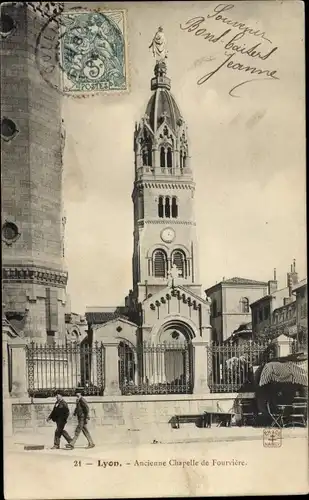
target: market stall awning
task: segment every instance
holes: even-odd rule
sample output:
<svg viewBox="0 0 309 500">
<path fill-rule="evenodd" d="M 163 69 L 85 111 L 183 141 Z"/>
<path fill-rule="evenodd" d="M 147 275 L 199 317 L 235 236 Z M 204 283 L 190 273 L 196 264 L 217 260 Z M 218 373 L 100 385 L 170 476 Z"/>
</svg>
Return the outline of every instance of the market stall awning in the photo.
<svg viewBox="0 0 309 500">
<path fill-rule="evenodd" d="M 263 386 L 270 383 L 289 383 L 301 385 L 308 386 L 308 375 L 304 369 L 304 368 L 295 363 L 291 362 L 281 363 L 277 361 L 273 361 L 266 364 L 263 369 L 260 378 L 259 385 Z"/>
</svg>

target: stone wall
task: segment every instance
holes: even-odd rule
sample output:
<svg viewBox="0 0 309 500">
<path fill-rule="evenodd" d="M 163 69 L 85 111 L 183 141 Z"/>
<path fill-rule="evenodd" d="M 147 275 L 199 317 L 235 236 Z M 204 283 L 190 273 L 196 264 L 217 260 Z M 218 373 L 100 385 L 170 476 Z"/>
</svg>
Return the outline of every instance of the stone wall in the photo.
<svg viewBox="0 0 309 500">
<path fill-rule="evenodd" d="M 213 394 L 206 397 L 200 397 L 192 395 L 136 396 L 100 397 L 85 398 L 89 404 L 91 413 L 90 428 L 101 426 L 110 426 L 133 430 L 141 430 L 153 425 L 164 424 L 168 425 L 171 418 L 176 414 L 198 414 L 207 411 L 228 411 L 238 406 L 234 403 L 240 395 L 234 394 Z M 13 433 L 21 432 L 30 429 L 35 430 L 46 426 L 53 427 L 53 422 L 46 423 L 46 419 L 53 408 L 54 398 L 36 399 L 32 402 L 28 400 L 12 400 Z M 75 425 L 76 419 L 72 416 L 75 406 L 75 398 L 67 398 L 70 410 L 68 425 Z M 241 398 L 253 398 L 253 393 L 241 394 Z"/>
</svg>

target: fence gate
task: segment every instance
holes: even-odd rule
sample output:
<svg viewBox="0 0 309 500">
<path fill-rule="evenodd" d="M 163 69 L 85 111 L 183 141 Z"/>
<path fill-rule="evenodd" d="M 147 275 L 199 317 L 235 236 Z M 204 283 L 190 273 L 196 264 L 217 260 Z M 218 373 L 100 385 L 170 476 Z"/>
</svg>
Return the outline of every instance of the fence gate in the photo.
<svg viewBox="0 0 309 500">
<path fill-rule="evenodd" d="M 173 343 L 151 344 L 146 342 L 136 348 L 136 353 L 124 345 L 119 345 L 120 387 L 122 394 L 181 394 L 192 393 L 193 387 L 193 379 L 192 348 L 191 344 Z"/>
<path fill-rule="evenodd" d="M 52 345 L 38 344 L 33 342 L 26 346 L 27 368 L 27 383 L 29 396 L 46 397 L 54 395 L 55 390 L 60 390 L 67 396 L 74 395 L 75 390 L 78 386 L 83 389 L 85 395 L 103 395 L 104 389 L 104 347 L 102 343 L 96 342 L 92 345 L 75 343 L 63 345 L 51 344 Z"/>
</svg>

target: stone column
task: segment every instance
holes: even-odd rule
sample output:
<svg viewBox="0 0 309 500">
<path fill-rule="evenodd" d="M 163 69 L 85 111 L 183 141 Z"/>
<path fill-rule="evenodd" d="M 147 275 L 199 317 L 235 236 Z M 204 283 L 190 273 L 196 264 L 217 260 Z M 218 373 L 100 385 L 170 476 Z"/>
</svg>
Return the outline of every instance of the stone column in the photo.
<svg viewBox="0 0 309 500">
<path fill-rule="evenodd" d="M 119 361 L 118 352 L 118 343 L 104 343 L 105 353 L 105 385 L 104 396 L 120 395 L 121 393 L 119 385 L 118 362 Z"/>
<path fill-rule="evenodd" d="M 19 398 L 28 397 L 27 384 L 27 374 L 26 351 L 26 342 L 21 339 L 21 340 L 10 345 L 11 354 L 12 372 L 12 391 L 11 393 L 12 397 L 17 397 Z"/>
<path fill-rule="evenodd" d="M 208 357 L 207 348 L 208 342 L 197 342 L 193 344 L 193 353 L 194 361 L 193 365 L 194 369 L 194 379 L 193 394 L 205 394 L 210 392 L 209 390 L 207 378 L 208 374 Z"/>
<path fill-rule="evenodd" d="M 10 396 L 9 389 L 9 363 L 8 348 L 8 344 L 7 339 L 5 334 L 3 334 L 2 339 L 2 356 L 3 378 L 3 397 L 6 398 Z"/>
<path fill-rule="evenodd" d="M 7 338 L 5 332 L 3 332 L 2 339 L 2 354 L 3 388 L 3 434 L 4 438 L 11 437 L 13 433 L 12 414 L 12 407 L 10 395 L 9 390 L 9 368 L 8 345 Z"/>
<path fill-rule="evenodd" d="M 154 168 L 158 168 L 160 165 L 160 153 L 157 146 L 155 144 L 155 147 L 153 149 L 153 166 Z"/>
</svg>

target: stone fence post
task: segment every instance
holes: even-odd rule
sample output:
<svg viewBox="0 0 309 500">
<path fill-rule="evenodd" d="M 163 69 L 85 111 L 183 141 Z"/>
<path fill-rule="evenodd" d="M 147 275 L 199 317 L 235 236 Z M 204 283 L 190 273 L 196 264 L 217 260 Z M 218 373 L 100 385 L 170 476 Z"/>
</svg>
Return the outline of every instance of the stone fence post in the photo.
<svg viewBox="0 0 309 500">
<path fill-rule="evenodd" d="M 206 394 L 210 392 L 208 384 L 208 354 L 207 350 L 208 342 L 206 341 L 199 341 L 193 343 L 193 357 L 194 377 L 194 381 L 193 394 Z"/>
<path fill-rule="evenodd" d="M 104 342 L 105 354 L 105 385 L 104 396 L 120 395 L 121 393 L 119 385 L 119 380 L 118 361 L 119 363 L 118 354 L 118 343 L 108 343 Z"/>
<path fill-rule="evenodd" d="M 292 342 L 290 338 L 285 336 L 286 335 L 281 335 L 276 339 L 277 349 L 277 356 L 282 357 L 290 355 L 292 352 Z"/>
<path fill-rule="evenodd" d="M 27 373 L 26 350 L 26 342 L 21 339 L 9 345 L 9 349 L 11 357 L 11 363 L 12 385 L 11 396 L 21 398 L 28 397 L 27 384 Z"/>
</svg>

